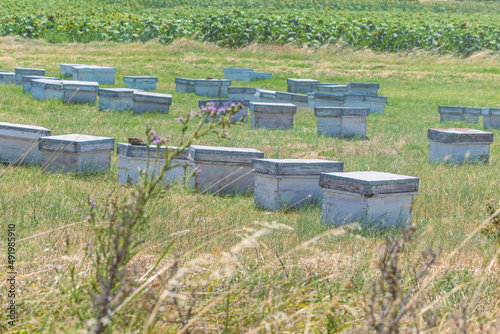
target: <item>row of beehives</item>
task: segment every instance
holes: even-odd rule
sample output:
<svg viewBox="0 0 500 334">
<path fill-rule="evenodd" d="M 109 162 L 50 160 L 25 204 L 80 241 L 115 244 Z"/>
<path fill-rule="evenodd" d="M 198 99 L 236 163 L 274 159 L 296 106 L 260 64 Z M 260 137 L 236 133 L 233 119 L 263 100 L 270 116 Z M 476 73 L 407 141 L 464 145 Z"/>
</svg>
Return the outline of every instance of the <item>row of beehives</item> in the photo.
<svg viewBox="0 0 500 334">
<path fill-rule="evenodd" d="M 132 109 L 134 113 L 153 112 L 157 112 L 168 113 L 172 100 L 172 95 L 146 92 L 141 89 L 156 89 L 157 77 L 124 77 L 125 85 L 133 88 L 99 88 L 99 82 L 95 81 L 77 80 L 61 80 L 56 77 L 46 77 L 44 69 L 28 69 L 16 68 L 14 73 L 6 72 L 0 74 L 0 83 L 15 83 L 19 85 L 23 84 L 23 92 L 27 93 L 31 92 L 32 97 L 42 100 L 51 99 L 61 99 L 66 103 L 87 103 L 92 104 L 96 102 L 99 96 L 99 110 L 113 110 L 120 111 Z M 100 76 L 85 77 L 84 79 L 98 79 L 102 82 L 111 82 L 110 78 L 106 78 L 105 73 L 101 73 Z M 104 69 L 97 67 L 91 67 L 73 66 L 72 69 L 93 69 L 91 70 Z M 63 68 L 69 64 L 61 64 L 61 72 L 64 74 Z M 114 72 L 111 77 L 114 84 Z"/>
<path fill-rule="evenodd" d="M 246 87 L 230 87 L 232 81 L 228 79 L 197 79 L 175 78 L 176 88 L 176 92 L 195 93 L 199 96 L 205 96 L 217 98 L 223 98 L 247 100 L 253 102 L 290 103 L 302 108 L 329 107 L 358 107 L 367 108 L 373 113 L 383 113 L 388 98 L 379 96 L 378 95 L 379 84 L 373 83 L 350 83 L 346 85 L 326 84 L 321 84 L 317 80 L 307 79 L 287 79 L 288 87 L 288 92 L 284 92 Z M 299 94 L 296 92 L 305 92 L 309 94 Z"/>
<path fill-rule="evenodd" d="M 306 204 L 322 204 L 322 220 L 328 223 L 341 224 L 356 220 L 374 224 L 405 225 L 411 217 L 411 205 L 418 188 L 418 178 L 393 174 L 374 172 L 343 172 L 344 166 L 343 162 L 314 159 L 264 159 L 264 153 L 254 149 L 202 146 L 193 145 L 171 162 L 171 168 L 165 175 L 165 181 L 174 182 L 183 179 L 190 168 L 199 168 L 188 183 L 190 188 L 202 193 L 225 194 L 254 193 L 254 205 L 270 210 L 277 210 L 300 207 Z M 43 172 L 77 173 L 109 170 L 111 153 L 114 149 L 114 138 L 89 136 L 81 134 L 51 136 L 51 131 L 46 128 L 8 123 L 0 123 L 0 158 L 2 162 L 19 163 L 41 163 Z M 149 157 L 149 175 L 158 173 L 165 163 L 164 153 L 170 154 L 176 147 L 139 146 L 118 142 L 117 153 L 119 160 L 118 181 L 124 184 L 138 182 L 141 175 L 139 169 L 147 169 Z"/>
<path fill-rule="evenodd" d="M 479 123 L 479 117 L 482 116 L 483 120 L 483 127 L 487 129 L 489 128 L 494 129 L 500 129 L 500 108 L 487 108 L 489 107 L 481 108 L 466 107 L 456 106 L 438 106 L 438 112 L 440 115 L 440 122 L 457 121 L 463 121 L 473 123 Z"/>
<path fill-rule="evenodd" d="M 247 116 L 251 111 L 251 123 L 252 129 L 280 129 L 285 130 L 293 128 L 294 117 L 297 109 L 296 105 L 289 103 L 281 103 L 251 102 L 247 100 L 219 100 L 199 100 L 199 108 L 206 108 L 211 103 L 217 111 L 221 108 L 227 108 L 232 104 L 242 103 L 242 108 L 230 119 L 232 122 L 245 121 Z M 366 121 L 369 115 L 369 108 L 343 107 L 316 107 L 313 112 L 317 118 L 317 134 L 321 135 L 341 137 L 366 137 Z M 216 120 L 217 122 L 221 114 L 217 114 Z M 207 121 L 212 117 L 208 116 Z"/>
</svg>

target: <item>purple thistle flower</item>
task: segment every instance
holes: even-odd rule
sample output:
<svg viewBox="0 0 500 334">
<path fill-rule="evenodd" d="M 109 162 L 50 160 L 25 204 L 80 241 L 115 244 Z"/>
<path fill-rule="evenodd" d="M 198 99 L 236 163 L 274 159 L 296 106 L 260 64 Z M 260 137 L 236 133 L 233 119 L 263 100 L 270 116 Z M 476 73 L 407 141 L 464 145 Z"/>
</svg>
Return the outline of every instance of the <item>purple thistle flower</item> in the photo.
<svg viewBox="0 0 500 334">
<path fill-rule="evenodd" d="M 88 221 L 89 220 L 91 219 L 91 215 L 87 215 L 86 217 Z"/>
<path fill-rule="evenodd" d="M 220 113 L 225 113 L 226 111 L 226 109 L 222 107 L 220 108 L 219 108 L 217 112 Z"/>
<path fill-rule="evenodd" d="M 154 135 L 153 138 L 153 143 L 156 144 L 160 144 L 161 142 L 160 138 L 158 136 Z"/>
<path fill-rule="evenodd" d="M 191 113 L 188 113 L 187 116 L 189 119 L 191 117 Z M 204 111 L 206 111 L 206 107 L 205 110 Z M 201 109 L 203 110 L 203 108 Z"/>
<path fill-rule="evenodd" d="M 200 169 L 199 168 L 196 172 L 196 174 L 200 174 L 202 170 Z"/>
<path fill-rule="evenodd" d="M 89 241 L 87 241 L 86 245 L 89 246 L 91 245 L 91 242 Z"/>
<path fill-rule="evenodd" d="M 211 113 L 213 113 L 217 112 L 217 108 L 212 104 L 210 105 L 209 105 L 208 109 L 209 109 Z"/>
<path fill-rule="evenodd" d="M 235 103 L 231 101 L 230 106 L 231 107 L 235 106 Z"/>
<path fill-rule="evenodd" d="M 170 140 L 170 139 L 163 137 L 161 138 L 160 139 L 160 144 L 169 142 Z"/>
<path fill-rule="evenodd" d="M 181 115 L 178 119 L 178 122 L 182 123 L 184 119 L 183 118 Z"/>
<path fill-rule="evenodd" d="M 133 293 L 134 292 L 137 290 L 134 286 L 132 289 Z"/>
<path fill-rule="evenodd" d="M 90 196 L 89 198 L 92 202 L 94 200 L 93 196 Z"/>
<path fill-rule="evenodd" d="M 189 167 L 193 167 L 195 165 L 193 163 L 189 163 Z"/>
<path fill-rule="evenodd" d="M 243 105 L 244 104 L 244 100 L 242 100 L 244 99 L 240 100 L 239 104 Z"/>
<path fill-rule="evenodd" d="M 92 207 L 95 207 L 96 205 L 97 204 L 93 201 L 90 203 Z"/>
<path fill-rule="evenodd" d="M 248 115 L 246 113 L 241 116 L 244 118 Z"/>
</svg>

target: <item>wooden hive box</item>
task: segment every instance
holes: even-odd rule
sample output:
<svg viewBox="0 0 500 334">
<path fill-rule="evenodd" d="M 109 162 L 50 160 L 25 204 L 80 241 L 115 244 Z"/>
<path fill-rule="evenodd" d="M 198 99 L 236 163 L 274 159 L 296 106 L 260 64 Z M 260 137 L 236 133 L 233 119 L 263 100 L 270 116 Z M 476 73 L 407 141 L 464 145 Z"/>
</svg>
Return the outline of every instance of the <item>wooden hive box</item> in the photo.
<svg viewBox="0 0 500 334">
<path fill-rule="evenodd" d="M 15 79 L 16 85 L 22 85 L 22 78 L 25 76 L 45 76 L 45 69 L 22 68 L 21 68 L 15 68 Z"/>
<path fill-rule="evenodd" d="M 231 84 L 231 80 L 225 79 L 195 79 L 194 81 L 195 87 L 195 91 L 196 95 L 201 96 L 213 97 L 218 98 L 228 98 L 228 88 Z"/>
<path fill-rule="evenodd" d="M 492 129 L 500 129 L 500 108 L 487 108 L 487 110 L 483 115 L 483 127 L 487 129 L 491 128 Z"/>
<path fill-rule="evenodd" d="M 377 83 L 348 83 L 347 86 L 347 90 L 348 90 L 347 94 L 354 95 L 366 95 L 377 96 L 380 85 Z"/>
<path fill-rule="evenodd" d="M 89 65 L 89 66 L 84 65 L 84 66 L 72 66 L 73 80 L 96 82 L 100 84 L 115 84 L 116 67 L 105 67 Z"/>
<path fill-rule="evenodd" d="M 277 92 L 272 90 L 258 89 L 256 91 L 256 102 L 276 102 L 276 98 Z"/>
<path fill-rule="evenodd" d="M 255 174 L 254 193 L 254 202 L 256 206 L 271 210 L 279 210 L 283 208 L 297 208 L 310 203 L 318 204 L 322 198 L 322 194 L 319 184 L 319 178 L 321 173 L 328 172 L 343 172 L 343 162 L 332 161 L 317 159 L 254 159 L 252 162 L 252 168 Z"/>
<path fill-rule="evenodd" d="M 343 107 L 345 103 L 344 96 L 322 93 L 308 93 L 308 108 L 312 109 L 320 107 Z"/>
<path fill-rule="evenodd" d="M 62 80 L 35 79 L 31 81 L 31 92 L 32 98 L 43 100 L 52 99 L 63 99 L 63 85 Z"/>
<path fill-rule="evenodd" d="M 42 155 L 38 147 L 38 145 L 40 138 L 50 136 L 52 131 L 43 127 L 19 124 L 0 122 L 0 162 L 4 163 L 25 164 L 40 164 L 42 159 Z"/>
<path fill-rule="evenodd" d="M 125 86 L 128 88 L 143 90 L 156 90 L 156 86 L 158 81 L 158 77 L 154 76 L 125 76 L 124 79 Z"/>
<path fill-rule="evenodd" d="M 114 138 L 92 136 L 80 134 L 70 134 L 41 138 L 39 144 L 39 148 L 42 153 L 42 171 L 47 172 L 76 173 L 102 171 L 107 171 L 110 166 L 110 152 L 114 150 Z"/>
<path fill-rule="evenodd" d="M 460 128 L 441 129 L 437 128 L 428 130 L 428 138 L 430 143 L 429 156 L 429 162 L 434 163 L 445 162 L 455 164 L 460 164 L 468 162 L 480 162 L 489 163 L 490 146 L 493 142 L 493 133 L 472 129 Z"/>
<path fill-rule="evenodd" d="M 253 102 L 250 105 L 250 110 L 252 114 L 251 121 L 252 129 L 258 129 L 262 128 L 267 129 L 293 129 L 293 119 L 297 108 L 294 104 L 288 103 L 275 103 Z"/>
<path fill-rule="evenodd" d="M 172 103 L 172 94 L 165 94 L 148 92 L 144 92 L 136 91 L 133 96 L 133 113 L 136 114 L 148 112 L 169 113 L 169 108 Z"/>
<path fill-rule="evenodd" d="M 264 153 L 255 149 L 206 146 L 193 145 L 189 148 L 188 155 L 189 161 L 202 170 L 189 180 L 189 187 L 194 190 L 221 194 L 232 194 L 253 192 L 254 184 L 254 174 L 252 171 L 252 159 L 264 157 Z"/>
<path fill-rule="evenodd" d="M 61 76 L 66 77 L 72 77 L 73 73 L 72 69 L 74 65 L 75 66 L 87 66 L 89 65 L 81 64 L 77 64 L 61 63 L 60 66 Z"/>
<path fill-rule="evenodd" d="M 175 90 L 176 92 L 189 93 L 194 93 L 195 91 L 195 83 L 194 79 L 182 78 L 177 78 L 176 76 L 175 81 L 176 86 Z"/>
<path fill-rule="evenodd" d="M 257 95 L 256 97 L 257 90 L 256 88 L 244 87 L 228 87 L 228 99 L 233 100 L 246 100 L 250 102 L 259 102 Z"/>
<path fill-rule="evenodd" d="M 98 82 L 66 80 L 63 80 L 63 101 L 66 103 L 87 103 L 91 104 L 96 103 L 97 99 L 97 93 L 99 86 Z"/>
<path fill-rule="evenodd" d="M 99 104 L 99 109 L 102 111 L 107 110 L 111 110 L 121 112 L 127 110 L 132 110 L 134 102 L 133 100 L 133 96 L 135 92 L 140 92 L 140 90 L 127 88 L 98 88 Z"/>
<path fill-rule="evenodd" d="M 405 226 L 410 223 L 412 210 L 413 198 L 418 192 L 419 179 L 415 177 L 371 171 L 336 173 L 322 173 L 320 177 L 320 186 L 323 192 L 322 213 L 322 222 L 338 226 L 353 222 L 357 222 L 364 226 L 377 227 Z"/>
<path fill-rule="evenodd" d="M 307 93 L 312 92 L 312 84 L 316 84 L 320 82 L 317 80 L 311 79 L 289 78 L 287 80 L 287 91 L 291 93 Z"/>
<path fill-rule="evenodd" d="M 314 109 L 315 116 L 317 117 L 317 134 L 335 137 L 366 137 L 366 121 L 369 115 L 369 108 L 330 107 L 318 107 Z"/>
<path fill-rule="evenodd" d="M 440 122 L 457 121 L 464 121 L 474 123 L 479 123 L 479 117 L 482 111 L 481 108 L 464 107 L 448 106 L 438 106 L 438 112 L 440 115 Z"/>
<path fill-rule="evenodd" d="M 370 113 L 379 113 L 383 114 L 385 109 L 385 105 L 387 104 L 387 98 L 381 96 L 359 95 L 354 95 L 347 94 L 345 97 L 345 107 L 354 107 L 369 108 Z"/>
<path fill-rule="evenodd" d="M 0 84 L 15 84 L 16 78 L 16 76 L 14 72 L 3 72 L 1 73 L 0 74 Z"/>
<path fill-rule="evenodd" d="M 148 178 L 152 175 L 158 175 L 165 164 L 165 153 L 170 150 L 171 153 L 176 151 L 179 147 L 169 146 L 160 146 L 158 151 L 157 145 L 150 145 L 149 149 L 145 146 L 137 146 L 126 143 L 117 143 L 117 154 L 119 158 L 118 181 L 122 184 L 135 184 L 139 182 L 141 175 L 139 169 L 144 171 L 148 168 Z M 171 161 L 170 165 L 172 168 L 166 171 L 163 178 L 164 184 L 170 184 L 183 179 L 185 175 L 185 164 L 188 163 L 187 156 L 187 149 L 185 152 Z M 149 160 L 149 168 L 148 165 L 148 158 Z"/>
<path fill-rule="evenodd" d="M 329 92 L 332 88 L 340 86 L 339 84 L 333 83 L 312 83 L 311 86 L 311 92 L 314 92 L 319 93 L 317 92 L 329 93 Z"/>
<path fill-rule="evenodd" d="M 31 92 L 32 86 L 32 81 L 37 79 L 54 80 L 60 80 L 60 78 L 56 77 L 36 76 L 23 76 L 22 81 L 23 89 L 23 93 Z"/>
</svg>

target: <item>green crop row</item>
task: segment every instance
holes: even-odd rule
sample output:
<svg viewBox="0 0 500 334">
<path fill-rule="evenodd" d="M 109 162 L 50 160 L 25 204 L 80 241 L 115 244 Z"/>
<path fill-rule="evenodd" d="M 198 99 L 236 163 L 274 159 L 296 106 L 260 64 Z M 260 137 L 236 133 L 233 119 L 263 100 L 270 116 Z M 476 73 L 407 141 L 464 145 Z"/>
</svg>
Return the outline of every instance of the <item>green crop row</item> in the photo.
<svg viewBox="0 0 500 334">
<path fill-rule="evenodd" d="M 73 0 L 67 0 L 67 6 L 60 6 L 53 2 L 42 4 L 19 2 L 13 5 L 3 5 L 0 20 L 0 35 L 17 35 L 29 38 L 43 38 L 53 42 L 66 41 L 88 42 L 108 40 L 122 42 L 145 41 L 157 38 L 166 44 L 177 38 L 186 37 L 215 43 L 225 47 L 241 47 L 255 42 L 277 44 L 295 43 L 302 46 L 315 47 L 343 42 L 356 49 L 369 48 L 374 50 L 394 52 L 419 49 L 466 55 L 482 50 L 500 51 L 500 17 L 496 12 L 500 4 L 484 3 L 485 8 L 492 7 L 490 13 L 478 12 L 468 14 L 449 12 L 443 13 L 395 10 L 381 11 L 332 10 L 324 5 L 329 2 L 321 0 L 306 0 L 282 2 L 295 5 L 285 9 L 272 9 L 273 0 L 265 10 L 255 5 L 262 0 L 238 0 L 256 8 L 249 10 L 214 7 L 226 0 L 211 0 L 212 7 L 199 7 L 194 4 L 200 0 L 191 0 L 193 4 L 178 6 L 177 1 L 153 0 L 143 0 L 138 3 L 130 1 L 77 2 Z M 314 3 L 316 7 L 324 6 L 323 9 L 296 9 L 308 3 Z M 373 0 L 351 2 L 359 6 L 373 4 Z M 390 5 L 381 1 L 378 6 Z M 398 0 L 393 5 L 403 6 Z"/>
</svg>

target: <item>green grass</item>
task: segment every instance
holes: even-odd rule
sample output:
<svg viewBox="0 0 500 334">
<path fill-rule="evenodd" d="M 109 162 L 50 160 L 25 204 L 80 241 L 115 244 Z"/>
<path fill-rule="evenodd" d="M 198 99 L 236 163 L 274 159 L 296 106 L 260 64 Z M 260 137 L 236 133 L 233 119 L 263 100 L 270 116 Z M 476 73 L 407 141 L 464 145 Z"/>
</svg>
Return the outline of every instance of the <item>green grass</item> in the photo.
<svg viewBox="0 0 500 334">
<path fill-rule="evenodd" d="M 460 312 L 460 300 L 471 300 L 481 279 L 485 277 L 477 307 L 468 314 L 473 329 L 479 318 L 497 309 L 498 287 L 496 271 L 486 270 L 497 249 L 493 241 L 477 233 L 452 257 L 453 252 L 487 216 L 484 210 L 487 199 L 500 200 L 500 130 L 495 130 L 489 165 L 452 166 L 428 163 L 427 129 L 433 127 L 466 127 L 482 129 L 480 124 L 456 123 L 440 124 L 437 105 L 458 105 L 478 107 L 499 107 L 500 75 L 494 70 L 500 66 L 499 58 L 481 54 L 469 58 L 443 57 L 419 53 L 404 55 L 341 51 L 330 48 L 313 51 L 286 46 L 252 46 L 234 51 L 187 40 L 179 40 L 168 46 L 156 42 L 127 44 L 103 43 L 53 45 L 41 40 L 25 40 L 9 37 L 0 39 L 0 69 L 12 70 L 16 67 L 38 67 L 47 69 L 46 76 L 58 76 L 60 62 L 117 66 L 116 86 L 123 87 L 124 75 L 155 75 L 159 77 L 158 92 L 173 94 L 173 104 L 168 115 L 100 112 L 97 105 L 73 105 L 55 101 L 38 101 L 23 93 L 20 86 L 0 86 L 0 121 L 45 126 L 56 135 L 74 133 L 114 137 L 117 142 L 126 142 L 128 136 L 142 136 L 148 123 L 160 135 L 171 138 L 174 146 L 180 127 L 177 118 L 197 109 L 197 95 L 175 93 L 174 77 L 221 77 L 225 66 L 248 67 L 274 74 L 273 80 L 252 83 L 234 82 L 232 86 L 249 86 L 286 91 L 286 77 L 314 78 L 324 82 L 380 82 L 380 95 L 389 97 L 384 115 L 370 115 L 367 122 L 368 140 L 347 140 L 316 135 L 316 119 L 311 111 L 299 108 L 291 131 L 252 130 L 249 124 L 230 128 L 231 141 L 208 136 L 199 140 L 198 144 L 255 148 L 264 152 L 266 157 L 293 158 L 320 158 L 343 161 L 346 171 L 372 170 L 420 177 L 420 188 L 413 207 L 413 221 L 417 227 L 416 239 L 408 245 L 402 259 L 405 269 L 421 263 L 420 252 L 429 247 L 437 252 L 439 260 L 425 295 L 426 302 L 437 301 L 439 320 Z M 254 207 L 252 196 L 222 197 L 193 193 L 179 186 L 158 200 L 158 206 L 151 218 L 143 249 L 130 269 L 131 278 L 138 278 L 151 267 L 168 242 L 173 239 L 174 244 L 162 266 L 168 265 L 180 253 L 183 265 L 192 259 L 204 259 L 197 265 L 210 271 L 221 262 L 236 271 L 232 278 L 209 277 L 209 285 L 200 285 L 192 328 L 236 332 L 269 324 L 272 332 L 303 332 L 306 328 L 326 332 L 328 315 L 336 315 L 340 323 L 350 325 L 345 331 L 359 331 L 363 324 L 363 302 L 371 283 L 376 280 L 376 259 L 387 235 L 399 236 L 399 232 L 355 231 L 333 237 L 335 231 L 320 224 L 321 208 L 311 207 L 283 212 L 268 212 Z M 111 170 L 105 174 L 85 177 L 42 173 L 38 166 L 0 166 L 0 200 L 2 232 L 7 223 L 17 224 L 19 280 L 18 304 L 20 321 L 17 328 L 32 332 L 76 331 L 79 326 L 67 293 L 68 256 L 83 258 L 86 242 L 94 239 L 85 220 L 87 213 L 86 194 L 92 194 L 101 206 L 111 192 L 120 196 L 132 190 L 117 184 L 118 157 L 112 153 Z M 144 294 L 118 319 L 116 332 L 142 330 L 164 283 L 156 282 L 152 290 Z M 283 223 L 293 229 L 279 229 L 260 239 L 261 248 L 242 251 L 236 259 L 224 261 L 219 257 L 250 233 L 245 227 L 260 228 L 255 222 Z M 154 329 L 159 332 L 173 332 L 180 327 L 173 308 L 167 305 Z M 323 234 L 327 235 L 304 247 L 300 245 Z M 444 319 L 441 330 L 450 329 L 452 325 Z M 464 283 L 468 284 L 454 293 L 453 288 Z M 92 269 L 84 267 L 82 280 Z"/>
</svg>

